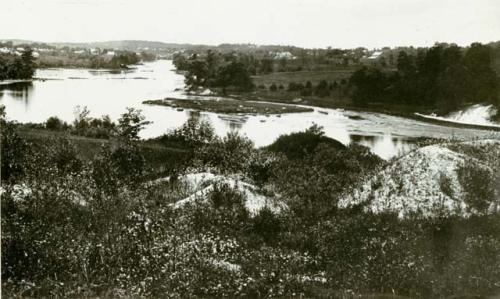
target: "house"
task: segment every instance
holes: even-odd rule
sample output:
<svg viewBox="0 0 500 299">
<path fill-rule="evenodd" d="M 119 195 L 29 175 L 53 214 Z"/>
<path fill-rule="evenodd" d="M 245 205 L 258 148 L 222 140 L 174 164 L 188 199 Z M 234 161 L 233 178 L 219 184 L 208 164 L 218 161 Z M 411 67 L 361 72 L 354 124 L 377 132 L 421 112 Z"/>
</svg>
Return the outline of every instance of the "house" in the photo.
<svg viewBox="0 0 500 299">
<path fill-rule="evenodd" d="M 374 51 L 368 56 L 364 56 L 364 57 L 360 59 L 360 62 L 367 65 L 372 65 L 378 63 L 383 56 L 383 51 L 377 50 L 375 51 Z"/>
<path fill-rule="evenodd" d="M 372 53 L 368 58 L 368 59 L 372 60 L 376 60 L 384 53 L 381 51 L 376 51 Z"/>
<path fill-rule="evenodd" d="M 295 55 L 294 57 L 293 54 L 288 51 L 284 51 L 282 52 L 277 52 L 273 53 L 274 59 L 295 59 Z"/>
</svg>

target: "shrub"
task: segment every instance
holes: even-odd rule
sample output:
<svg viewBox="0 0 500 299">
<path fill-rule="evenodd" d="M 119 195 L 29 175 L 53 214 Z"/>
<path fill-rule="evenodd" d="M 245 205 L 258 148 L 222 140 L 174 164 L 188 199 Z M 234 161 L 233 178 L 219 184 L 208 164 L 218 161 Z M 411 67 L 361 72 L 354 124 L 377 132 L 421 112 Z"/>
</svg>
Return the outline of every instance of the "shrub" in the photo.
<svg viewBox="0 0 500 299">
<path fill-rule="evenodd" d="M 340 142 L 325 136 L 320 127 L 315 125 L 302 132 L 279 136 L 277 140 L 267 147 L 267 149 L 273 152 L 280 152 L 286 155 L 290 159 L 298 159 L 303 158 L 307 155 L 313 153 L 317 146 L 321 143 L 327 143 L 339 149 L 346 148 Z"/>
<path fill-rule="evenodd" d="M 288 91 L 302 91 L 300 90 L 304 89 L 304 85 L 301 83 L 290 82 L 288 86 Z"/>
<path fill-rule="evenodd" d="M 240 135 L 236 132 L 230 132 L 223 139 L 218 138 L 205 146 L 199 148 L 195 154 L 196 158 L 205 166 L 214 167 L 224 173 L 234 173 L 245 172 L 248 168 L 250 159 L 253 152 L 253 142 L 246 137 Z"/>
<path fill-rule="evenodd" d="M 0 177 L 2 181 L 7 181 L 23 175 L 26 170 L 27 162 L 30 155 L 31 147 L 29 143 L 17 133 L 13 124 L 7 123 L 2 120 L 0 123 L 1 128 L 0 132 L 1 136 L 1 147 L 0 152 L 1 168 Z"/>
<path fill-rule="evenodd" d="M 147 125 L 151 123 L 150 121 L 146 121 L 144 116 L 142 115 L 142 111 L 134 108 L 127 108 L 127 112 L 121 115 L 121 117 L 118 121 L 118 125 L 117 127 L 118 131 L 118 135 L 126 140 L 139 140 L 139 132 Z"/>
<path fill-rule="evenodd" d="M 459 181 L 462 186 L 465 193 L 465 197 L 464 201 L 467 203 L 468 207 L 471 211 L 476 211 L 480 213 L 485 213 L 493 202 L 500 199 L 495 193 L 496 184 L 494 174 L 487 168 L 481 165 L 479 165 L 473 161 L 468 160 L 462 165 L 460 165 L 457 171 Z"/>
<path fill-rule="evenodd" d="M 45 124 L 45 127 L 50 130 L 55 130 L 57 131 L 63 129 L 63 128 L 65 125 L 65 123 L 57 117 L 55 116 L 48 118 Z"/>
</svg>

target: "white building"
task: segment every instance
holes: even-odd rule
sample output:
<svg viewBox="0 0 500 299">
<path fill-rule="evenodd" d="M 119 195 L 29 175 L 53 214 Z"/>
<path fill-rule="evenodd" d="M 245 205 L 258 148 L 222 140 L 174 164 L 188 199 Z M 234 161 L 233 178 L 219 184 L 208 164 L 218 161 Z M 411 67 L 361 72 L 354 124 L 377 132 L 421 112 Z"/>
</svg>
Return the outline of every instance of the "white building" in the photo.
<svg viewBox="0 0 500 299">
<path fill-rule="evenodd" d="M 368 58 L 369 59 L 375 60 L 379 58 L 383 53 L 382 51 L 376 51 L 372 53 Z"/>
<path fill-rule="evenodd" d="M 295 59 L 295 57 L 294 55 L 287 51 L 283 51 L 285 52 L 278 52 L 274 53 L 274 59 Z"/>
</svg>

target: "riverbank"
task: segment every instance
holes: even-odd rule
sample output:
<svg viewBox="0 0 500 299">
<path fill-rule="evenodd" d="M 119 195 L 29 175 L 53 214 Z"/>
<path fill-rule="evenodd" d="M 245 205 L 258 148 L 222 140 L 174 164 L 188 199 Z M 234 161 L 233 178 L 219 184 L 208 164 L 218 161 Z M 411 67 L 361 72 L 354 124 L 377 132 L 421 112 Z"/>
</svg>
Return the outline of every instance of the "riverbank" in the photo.
<svg viewBox="0 0 500 299">
<path fill-rule="evenodd" d="M 166 106 L 179 109 L 177 110 L 188 109 L 228 114 L 276 114 L 291 113 L 310 112 L 315 109 L 289 105 L 284 105 L 277 103 L 250 101 L 232 98 L 208 99 L 195 100 L 191 99 L 165 98 L 166 99 L 154 100 L 149 100 L 143 101 L 143 104 Z"/>
<path fill-rule="evenodd" d="M 488 130 L 500 132 L 500 127 L 483 125 L 469 124 L 443 120 L 425 117 L 424 115 L 434 113 L 433 107 L 410 105 L 402 105 L 374 104 L 363 106 L 356 105 L 349 97 L 334 97 L 322 98 L 314 96 L 310 96 L 302 97 L 295 93 L 284 91 L 273 92 L 267 91 L 239 92 L 234 92 L 225 96 L 220 92 L 214 89 L 211 96 L 215 96 L 226 97 L 238 100 L 244 101 L 267 102 L 296 105 L 324 108 L 335 109 L 342 109 L 359 112 L 365 112 L 378 113 L 412 119 L 428 123 L 457 128 Z"/>
<path fill-rule="evenodd" d="M 6 80 L 0 81 L 0 86 L 5 85 L 15 84 L 20 83 L 28 83 L 33 82 L 34 79 L 22 79 L 18 80 Z"/>
</svg>

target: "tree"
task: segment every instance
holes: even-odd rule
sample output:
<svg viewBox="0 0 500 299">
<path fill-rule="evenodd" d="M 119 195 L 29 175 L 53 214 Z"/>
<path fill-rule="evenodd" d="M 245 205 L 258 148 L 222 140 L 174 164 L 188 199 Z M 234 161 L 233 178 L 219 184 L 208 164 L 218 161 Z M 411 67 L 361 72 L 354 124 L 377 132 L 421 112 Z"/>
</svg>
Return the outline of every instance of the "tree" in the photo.
<svg viewBox="0 0 500 299">
<path fill-rule="evenodd" d="M 350 82 L 353 87 L 354 85 L 353 101 L 358 104 L 368 104 L 372 102 L 380 102 L 384 101 L 388 99 L 388 95 L 386 90 L 389 85 L 386 75 L 378 69 L 374 68 L 368 68 L 364 67 L 356 72 L 351 76 Z"/>
<path fill-rule="evenodd" d="M 48 118 L 45 124 L 45 127 L 50 130 L 60 130 L 62 129 L 64 124 L 63 121 L 56 116 L 53 116 Z"/>
<path fill-rule="evenodd" d="M 126 108 L 127 112 L 121 115 L 121 117 L 118 121 L 118 125 L 117 127 L 118 131 L 118 135 L 128 141 L 137 140 L 139 139 L 139 132 L 147 125 L 151 123 L 150 121 L 146 121 L 144 116 L 142 115 L 142 111 L 138 109 L 132 108 Z"/>
<path fill-rule="evenodd" d="M 35 69 L 35 65 L 34 61 L 33 52 L 31 48 L 28 48 L 22 53 L 21 58 L 21 63 L 20 76 L 18 76 L 22 79 L 30 79 L 33 77 Z"/>
<path fill-rule="evenodd" d="M 74 111 L 75 119 L 73 123 L 74 126 L 77 133 L 81 133 L 86 129 L 88 128 L 91 117 L 89 116 L 90 112 L 86 106 L 80 107 L 82 106 L 76 106 Z"/>
<path fill-rule="evenodd" d="M 467 51 L 464 57 L 464 64 L 468 71 L 468 80 L 469 100 L 474 103 L 487 102 L 495 103 L 498 101 L 499 77 L 491 67 L 492 64 L 491 59 L 491 51 L 490 47 L 477 43 L 473 43 Z"/>
<path fill-rule="evenodd" d="M 220 68 L 217 77 L 217 85 L 223 88 L 223 92 L 226 93 L 226 88 L 230 86 L 234 87 L 240 90 L 250 90 L 253 85 L 250 75 L 246 67 L 243 63 L 234 61 L 225 65 Z"/>
<path fill-rule="evenodd" d="M 329 88 L 328 84 L 325 80 L 321 80 L 318 84 L 315 89 L 315 94 L 320 97 L 324 97 L 329 96 L 330 92 L 329 93 Z"/>
<path fill-rule="evenodd" d="M 397 66 L 398 72 L 399 72 L 405 76 L 409 76 L 415 73 L 416 70 L 414 62 L 414 57 L 412 56 L 406 55 L 408 54 L 404 51 L 400 51 L 398 55 L 397 62 Z"/>
<path fill-rule="evenodd" d="M 187 69 L 188 71 L 186 75 L 185 74 L 186 79 L 185 81 L 186 85 L 193 87 L 204 86 L 207 80 L 208 76 L 208 67 L 206 62 L 202 60 L 199 60 L 196 58 L 188 60 L 190 61 L 187 64 Z"/>
</svg>

